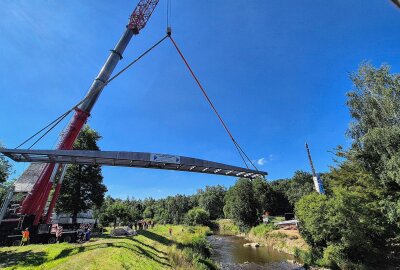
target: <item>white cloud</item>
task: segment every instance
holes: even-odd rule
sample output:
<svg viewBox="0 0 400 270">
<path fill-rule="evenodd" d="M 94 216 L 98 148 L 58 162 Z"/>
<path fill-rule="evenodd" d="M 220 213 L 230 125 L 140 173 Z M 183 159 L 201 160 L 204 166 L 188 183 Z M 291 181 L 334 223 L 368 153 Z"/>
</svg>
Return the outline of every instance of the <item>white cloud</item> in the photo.
<svg viewBox="0 0 400 270">
<path fill-rule="evenodd" d="M 266 164 L 267 162 L 267 160 L 263 157 L 257 160 L 257 164 L 262 166 Z"/>
<path fill-rule="evenodd" d="M 271 161 L 275 160 L 275 155 L 271 154 L 269 154 L 268 157 L 263 157 L 255 161 L 258 165 L 262 166 Z"/>
</svg>

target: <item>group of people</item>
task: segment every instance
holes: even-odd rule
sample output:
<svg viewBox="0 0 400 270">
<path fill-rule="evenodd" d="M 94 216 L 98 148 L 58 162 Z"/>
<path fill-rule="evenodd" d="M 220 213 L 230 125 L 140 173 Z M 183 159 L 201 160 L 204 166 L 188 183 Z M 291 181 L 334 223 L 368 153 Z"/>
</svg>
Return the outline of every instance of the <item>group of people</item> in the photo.
<svg viewBox="0 0 400 270">
<path fill-rule="evenodd" d="M 92 227 L 91 224 L 81 224 L 77 234 L 78 236 L 78 242 L 85 242 L 90 240 Z"/>
<path fill-rule="evenodd" d="M 133 225 L 135 230 L 135 231 L 142 230 L 146 230 L 150 228 L 154 228 L 155 224 L 155 222 L 151 220 L 148 221 L 144 220 L 135 220 L 133 224 L 128 224 L 128 227 L 131 229 L 133 229 Z"/>
</svg>

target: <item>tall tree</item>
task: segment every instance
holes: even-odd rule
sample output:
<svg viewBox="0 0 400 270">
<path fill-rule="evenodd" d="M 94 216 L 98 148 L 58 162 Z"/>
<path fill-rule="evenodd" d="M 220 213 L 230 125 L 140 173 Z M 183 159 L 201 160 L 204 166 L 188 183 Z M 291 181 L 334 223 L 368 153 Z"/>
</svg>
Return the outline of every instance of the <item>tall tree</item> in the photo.
<svg viewBox="0 0 400 270">
<path fill-rule="evenodd" d="M 257 212 L 256 207 L 257 203 L 254 197 L 254 193 L 252 184 L 250 180 L 244 178 L 240 178 L 227 192 L 225 197 L 225 201 L 224 212 L 226 217 L 233 219 L 242 231 L 248 230 L 252 226 L 256 224 L 257 220 Z"/>
<path fill-rule="evenodd" d="M 314 190 L 314 186 L 312 176 L 310 173 L 302 171 L 296 171 L 294 175 L 291 179 L 289 187 L 287 191 L 286 192 L 287 197 L 290 203 L 294 206 L 297 201 L 302 197 L 305 195 L 312 193 Z"/>
<path fill-rule="evenodd" d="M 400 197 L 400 74 L 390 74 L 390 68 L 385 65 L 379 68 L 375 68 L 369 64 L 362 64 L 357 72 L 350 75 L 354 85 L 354 90 L 348 93 L 348 104 L 353 121 L 350 126 L 348 133 L 352 140 L 352 146 L 347 151 L 339 147 L 337 154 L 342 160 L 326 177 L 330 179 L 332 192 L 325 200 L 323 195 L 311 194 L 300 199 L 296 205 L 296 214 L 302 226 L 302 232 L 306 240 L 316 251 L 315 255 L 322 257 L 324 264 L 331 267 L 339 267 L 343 269 L 386 269 L 394 265 L 400 265 Z"/>
<path fill-rule="evenodd" d="M 216 185 L 218 186 L 206 186 L 205 190 L 204 191 L 200 189 L 198 192 L 199 202 L 199 206 L 208 212 L 211 220 L 212 219 L 223 218 L 224 216 L 223 210 L 224 204 L 224 199 L 226 192 L 226 188 L 220 185 Z"/>
<path fill-rule="evenodd" d="M 273 213 L 276 202 L 276 197 L 275 192 L 270 185 L 265 179 L 261 178 L 257 178 L 253 180 L 252 181 L 252 182 L 254 197 L 256 203 L 255 208 L 256 206 L 257 217 L 260 221 L 261 219 L 263 214 L 266 210 L 272 214 Z"/>
<path fill-rule="evenodd" d="M 95 207 L 99 208 L 102 204 L 104 200 L 104 195 L 107 189 L 103 183 L 103 179 L 100 166 L 96 165 L 69 165 L 66 173 L 57 206 L 57 212 L 63 212 L 72 214 L 73 222 L 76 222 L 76 219 L 79 212 L 86 211 Z M 99 150 L 97 142 L 101 137 L 99 134 L 88 126 L 85 126 L 82 130 L 78 138 L 73 147 L 74 150 Z"/>
<path fill-rule="evenodd" d="M 289 213 L 293 212 L 293 206 L 289 201 L 286 195 L 286 193 L 289 188 L 290 184 L 290 180 L 288 179 L 280 179 L 271 182 L 271 186 L 274 191 L 274 206 L 272 207 L 271 214 L 274 215 L 284 215 L 285 213 Z"/>
</svg>

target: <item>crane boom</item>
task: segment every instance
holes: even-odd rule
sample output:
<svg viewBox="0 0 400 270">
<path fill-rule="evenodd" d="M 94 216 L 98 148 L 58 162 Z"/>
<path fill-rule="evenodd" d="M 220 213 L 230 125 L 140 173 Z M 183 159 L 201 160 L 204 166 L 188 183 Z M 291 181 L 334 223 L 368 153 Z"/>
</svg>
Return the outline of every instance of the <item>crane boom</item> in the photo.
<svg viewBox="0 0 400 270">
<path fill-rule="evenodd" d="M 323 186 L 323 184 L 318 174 L 316 172 L 313 163 L 310 151 L 307 143 L 305 144 L 308 156 L 308 157 L 312 172 L 312 176 L 314 183 L 315 188 L 318 193 L 324 194 L 325 192 Z"/>
<path fill-rule="evenodd" d="M 140 30 L 144 28 L 159 1 L 160 0 L 140 0 L 130 17 L 128 24 L 124 32 L 116 45 L 110 54 L 91 86 L 86 95 L 84 102 L 76 109 L 72 118 L 63 133 L 56 148 L 59 150 L 67 150 L 71 149 L 82 128 L 90 115 L 91 111 L 117 64 L 122 59 L 122 55 L 131 39 L 133 35 L 139 34 Z M 41 172 L 39 177 L 22 203 L 20 212 L 24 215 L 35 215 L 35 219 L 33 225 L 37 225 L 41 218 L 51 190 L 53 186 L 53 182 L 58 171 L 64 169 L 59 164 L 47 164 Z M 60 191 L 62 181 L 59 181 L 56 187 L 46 216 L 48 221 Z"/>
</svg>

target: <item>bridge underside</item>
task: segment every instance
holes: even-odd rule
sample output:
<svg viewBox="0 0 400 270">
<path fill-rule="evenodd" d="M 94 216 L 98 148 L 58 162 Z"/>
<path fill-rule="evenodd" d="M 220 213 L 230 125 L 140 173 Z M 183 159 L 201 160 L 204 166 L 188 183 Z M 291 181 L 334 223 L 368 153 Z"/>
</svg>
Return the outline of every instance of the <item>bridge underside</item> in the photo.
<svg viewBox="0 0 400 270">
<path fill-rule="evenodd" d="M 267 172 L 258 171 L 224 164 L 205 160 L 181 156 L 163 154 L 140 152 L 99 151 L 75 150 L 38 150 L 8 149 L 0 148 L 1 153 L 15 161 L 20 162 L 47 163 L 75 164 L 88 165 L 97 165 L 116 166 L 144 168 L 183 171 L 210 174 L 249 178 L 251 179 L 267 175 Z"/>
</svg>

